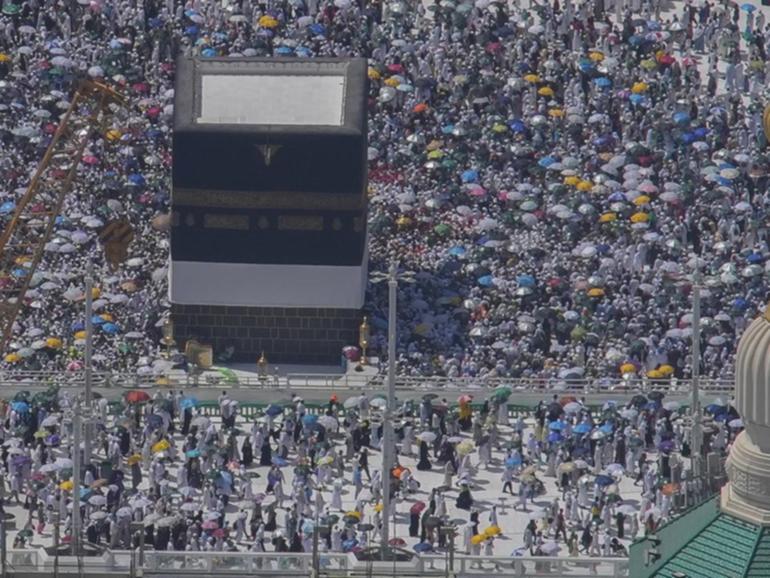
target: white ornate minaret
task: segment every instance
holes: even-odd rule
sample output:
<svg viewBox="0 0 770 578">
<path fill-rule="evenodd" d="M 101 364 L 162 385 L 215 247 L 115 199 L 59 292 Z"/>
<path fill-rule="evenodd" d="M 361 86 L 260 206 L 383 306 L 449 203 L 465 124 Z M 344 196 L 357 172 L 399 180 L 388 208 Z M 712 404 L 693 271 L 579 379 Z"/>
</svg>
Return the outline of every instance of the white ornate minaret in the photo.
<svg viewBox="0 0 770 578">
<path fill-rule="evenodd" d="M 721 511 L 755 524 L 770 526 L 770 304 L 765 315 L 753 321 L 740 340 L 735 369 L 735 387 L 736 407 L 746 428 L 737 438 L 732 447 L 727 462 L 728 483 L 721 491 Z"/>
</svg>

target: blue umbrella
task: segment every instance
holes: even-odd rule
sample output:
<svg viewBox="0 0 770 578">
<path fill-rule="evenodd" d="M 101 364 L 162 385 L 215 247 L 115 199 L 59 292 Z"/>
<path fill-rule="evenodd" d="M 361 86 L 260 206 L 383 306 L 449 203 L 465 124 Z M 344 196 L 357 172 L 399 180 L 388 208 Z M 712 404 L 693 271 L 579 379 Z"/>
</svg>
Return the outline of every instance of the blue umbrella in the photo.
<svg viewBox="0 0 770 578">
<path fill-rule="evenodd" d="M 743 11 L 748 12 L 750 13 L 755 11 L 757 7 L 752 4 L 748 3 L 745 3 L 741 5 L 740 9 Z"/>
<path fill-rule="evenodd" d="M 272 464 L 279 467 L 283 467 L 287 465 L 288 465 L 288 461 L 285 459 L 279 456 L 273 456 L 271 460 Z"/>
<path fill-rule="evenodd" d="M 477 279 L 479 285 L 483 287 L 489 287 L 493 285 L 493 277 L 490 275 L 485 275 Z"/>
<path fill-rule="evenodd" d="M 199 30 L 197 26 L 190 26 L 185 29 L 184 34 L 188 36 L 195 36 L 198 34 Z"/>
<path fill-rule="evenodd" d="M 211 48 L 206 48 L 201 51 L 201 56 L 209 58 L 218 56 L 217 55 L 217 53 L 215 49 Z"/>
<path fill-rule="evenodd" d="M 195 458 L 200 457 L 201 453 L 199 449 L 191 449 L 193 450 L 188 450 L 185 455 L 190 458 Z"/>
<path fill-rule="evenodd" d="M 129 175 L 128 179 L 131 184 L 138 186 L 142 186 L 144 185 L 146 181 L 143 175 L 136 173 Z"/>
<path fill-rule="evenodd" d="M 547 440 L 550 443 L 556 443 L 561 442 L 563 438 L 562 437 L 560 433 L 556 431 L 552 431 L 554 432 L 549 433 Z"/>
<path fill-rule="evenodd" d="M 457 256 L 461 256 L 465 254 L 466 252 L 465 248 L 461 246 L 457 246 L 450 248 L 448 252 L 450 255 Z"/>
<path fill-rule="evenodd" d="M 603 424 L 598 430 L 606 434 L 610 434 L 612 433 L 614 429 L 612 425 L 610 424 Z"/>
<path fill-rule="evenodd" d="M 316 415 L 309 414 L 305 414 L 302 418 L 302 423 L 307 426 L 311 426 L 317 422 L 318 418 Z"/>
<path fill-rule="evenodd" d="M 117 325 L 113 323 L 106 323 L 100 327 L 102 328 L 102 329 L 105 333 L 110 334 L 115 334 L 119 333 L 120 329 L 119 329 L 118 325 Z"/>
<path fill-rule="evenodd" d="M 348 539 L 350 540 L 346 540 L 342 543 L 343 549 L 343 551 L 348 552 L 358 545 L 358 540 L 354 539 Z"/>
<path fill-rule="evenodd" d="M 232 474 L 226 471 L 220 471 L 215 481 L 215 486 L 221 489 L 223 489 L 231 487 L 233 479 Z"/>
<path fill-rule="evenodd" d="M 621 192 L 620 191 L 616 191 L 609 196 L 608 199 L 611 202 L 622 202 L 626 201 L 625 195 Z"/>
<path fill-rule="evenodd" d="M 474 183 L 478 181 L 479 176 L 477 171 L 472 169 L 464 171 L 461 175 L 461 179 L 463 183 Z"/>
<path fill-rule="evenodd" d="M 585 423 L 580 423 L 573 428 L 573 432 L 580 434 L 584 434 L 590 432 L 592 428 L 589 424 Z"/>
<path fill-rule="evenodd" d="M 196 398 L 192 397 L 184 397 L 180 402 L 180 407 L 183 409 L 192 408 L 197 406 L 198 405 L 198 401 Z"/>
<path fill-rule="evenodd" d="M 600 78 L 595 78 L 593 82 L 597 86 L 601 88 L 606 88 L 611 86 L 612 82 L 609 78 L 605 77 L 598 77 Z"/>
<path fill-rule="evenodd" d="M 708 135 L 709 133 L 709 129 L 705 127 L 698 127 L 693 130 L 693 134 L 698 138 L 702 138 Z"/>
<path fill-rule="evenodd" d="M 431 544 L 427 542 L 422 542 L 417 544 L 413 547 L 414 551 L 419 553 L 431 551 L 433 548 Z"/>
<path fill-rule="evenodd" d="M 314 528 L 314 523 L 310 520 L 305 520 L 302 525 L 301 529 L 304 534 L 310 534 L 313 532 Z"/>
<path fill-rule="evenodd" d="M 312 56 L 312 52 L 309 48 L 302 46 L 298 46 L 295 50 L 296 54 L 299 56 L 304 57 L 308 57 Z"/>
<path fill-rule="evenodd" d="M 646 99 L 644 95 L 640 94 L 631 94 L 629 97 L 629 101 L 633 104 L 639 105 L 640 104 L 644 103 Z"/>
<path fill-rule="evenodd" d="M 694 142 L 699 139 L 691 132 L 686 132 L 688 133 L 683 133 L 681 136 L 681 140 L 686 144 L 690 144 Z"/>
<path fill-rule="evenodd" d="M 287 46 L 279 46 L 275 51 L 276 54 L 281 55 L 290 55 L 294 52 L 292 48 Z"/>
<path fill-rule="evenodd" d="M 762 255 L 758 253 L 752 252 L 752 253 L 748 255 L 747 259 L 746 259 L 749 263 L 754 264 L 763 262 L 764 259 Z"/>
<path fill-rule="evenodd" d="M 552 431 L 562 431 L 564 428 L 564 423 L 560 421 L 556 420 L 558 421 L 554 421 L 549 424 L 549 429 Z"/>
<path fill-rule="evenodd" d="M 733 305 L 734 308 L 740 310 L 744 310 L 748 308 L 749 304 L 747 300 L 741 297 L 739 297 L 734 300 Z"/>
<path fill-rule="evenodd" d="M 441 132 L 444 134 L 452 134 L 453 131 L 455 127 L 454 124 L 449 124 L 441 127 Z"/>
<path fill-rule="evenodd" d="M 105 320 L 101 317 L 97 315 L 93 315 L 91 319 L 91 323 L 94 325 L 101 325 L 105 323 Z"/>
<path fill-rule="evenodd" d="M 526 131 L 526 126 L 522 121 L 517 119 L 509 122 L 509 127 L 513 132 L 522 133 Z"/>
<path fill-rule="evenodd" d="M 538 165 L 542 167 L 546 168 L 559 161 L 551 156 L 547 156 L 542 158 L 538 161 Z"/>
<path fill-rule="evenodd" d="M 274 404 L 270 404 L 265 410 L 266 415 L 274 417 L 282 414 L 284 409 L 279 406 Z"/>
<path fill-rule="evenodd" d="M 14 211 L 16 206 L 15 203 L 8 201 L 9 202 L 5 202 L 0 205 L 0 213 L 5 214 L 6 214 L 10 213 Z"/>
<path fill-rule="evenodd" d="M 690 122 L 690 117 L 688 113 L 684 112 L 675 112 L 672 117 L 675 123 L 680 124 L 685 124 Z"/>
<path fill-rule="evenodd" d="M 509 468 L 512 468 L 522 464 L 522 461 L 521 457 L 513 456 L 508 458 L 507 458 L 505 462 L 505 466 Z"/>
<path fill-rule="evenodd" d="M 309 26 L 309 30 L 315 35 L 324 35 L 325 33 L 325 26 L 319 23 L 314 23 Z"/>
<path fill-rule="evenodd" d="M 599 487 L 605 487 L 610 485 L 614 483 L 614 479 L 610 476 L 606 475 L 600 475 L 596 477 L 595 482 Z"/>
<path fill-rule="evenodd" d="M 26 413 L 29 409 L 28 403 L 21 401 L 15 401 L 11 403 L 12 410 L 18 413 Z"/>
<path fill-rule="evenodd" d="M 531 275 L 519 275 L 516 280 L 518 285 L 524 287 L 533 287 L 536 283 L 535 278 Z"/>
</svg>

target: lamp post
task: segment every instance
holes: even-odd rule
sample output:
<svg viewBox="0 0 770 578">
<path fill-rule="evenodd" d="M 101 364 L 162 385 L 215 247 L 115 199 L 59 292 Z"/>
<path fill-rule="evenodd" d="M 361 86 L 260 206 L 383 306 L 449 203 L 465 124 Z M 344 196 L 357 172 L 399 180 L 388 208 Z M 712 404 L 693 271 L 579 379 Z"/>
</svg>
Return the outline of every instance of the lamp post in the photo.
<svg viewBox="0 0 770 578">
<path fill-rule="evenodd" d="M 93 284 L 92 265 L 88 263 L 85 282 L 85 327 L 86 337 L 84 361 L 84 369 L 85 373 L 84 380 L 85 384 L 84 391 L 85 396 L 84 403 L 86 412 L 90 411 L 92 400 L 92 363 L 93 341 L 93 324 L 92 320 L 93 312 Z M 91 437 L 90 424 L 87 423 L 85 427 L 84 444 L 84 455 L 86 466 L 91 462 Z"/>
<path fill-rule="evenodd" d="M 692 418 L 691 438 L 692 444 L 691 452 L 692 470 L 695 479 L 700 479 L 702 475 L 702 433 L 700 395 L 699 386 L 700 362 L 700 311 L 701 289 L 700 264 L 699 259 L 696 255 L 696 261 L 693 279 L 692 340 L 692 406 L 691 410 Z"/>
<path fill-rule="evenodd" d="M 383 412 L 382 461 L 382 497 L 383 509 L 381 539 L 381 547 L 383 558 L 385 560 L 385 553 L 389 547 L 390 478 L 392 459 L 393 428 L 391 418 L 395 403 L 396 344 L 397 332 L 397 290 L 399 281 L 410 283 L 414 283 L 414 273 L 409 271 L 398 272 L 398 261 L 393 260 L 389 267 L 388 273 L 376 272 L 371 277 L 373 284 L 388 280 L 388 359 L 387 382 L 387 404 Z"/>
</svg>

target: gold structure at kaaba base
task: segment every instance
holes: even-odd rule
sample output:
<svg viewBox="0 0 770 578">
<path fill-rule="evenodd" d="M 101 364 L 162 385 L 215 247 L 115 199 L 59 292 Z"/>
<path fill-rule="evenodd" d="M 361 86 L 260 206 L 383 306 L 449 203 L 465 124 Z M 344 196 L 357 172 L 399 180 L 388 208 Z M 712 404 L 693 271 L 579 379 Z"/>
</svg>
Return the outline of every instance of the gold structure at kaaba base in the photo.
<svg viewBox="0 0 770 578">
<path fill-rule="evenodd" d="M 770 105 L 765 107 L 763 115 L 763 127 L 766 138 L 770 141 Z"/>
<path fill-rule="evenodd" d="M 191 339 L 186 342 L 185 349 L 185 356 L 188 362 L 204 370 L 211 368 L 213 364 L 213 347 L 210 345 L 200 344 L 197 340 Z"/>
<path fill-rule="evenodd" d="M 367 362 L 367 357 L 366 353 L 369 345 L 370 333 L 370 326 L 368 322 L 368 319 L 365 315 L 359 328 L 359 345 L 362 349 L 360 363 L 364 366 Z"/>
</svg>

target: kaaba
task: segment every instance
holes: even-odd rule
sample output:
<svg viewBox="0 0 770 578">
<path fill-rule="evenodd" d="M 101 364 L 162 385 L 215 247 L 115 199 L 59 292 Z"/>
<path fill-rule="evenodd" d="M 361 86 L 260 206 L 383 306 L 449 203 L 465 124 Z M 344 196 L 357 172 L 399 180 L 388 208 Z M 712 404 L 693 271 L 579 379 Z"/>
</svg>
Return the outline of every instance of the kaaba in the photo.
<svg viewBox="0 0 770 578">
<path fill-rule="evenodd" d="M 216 354 L 231 347 L 236 361 L 254 361 L 264 351 L 271 362 L 337 363 L 343 346 L 356 343 L 367 277 L 367 122 L 366 118 L 367 66 L 365 59 L 196 58 L 184 57 L 177 62 L 174 112 L 170 296 L 177 341 L 194 338 L 213 347 Z"/>
</svg>

